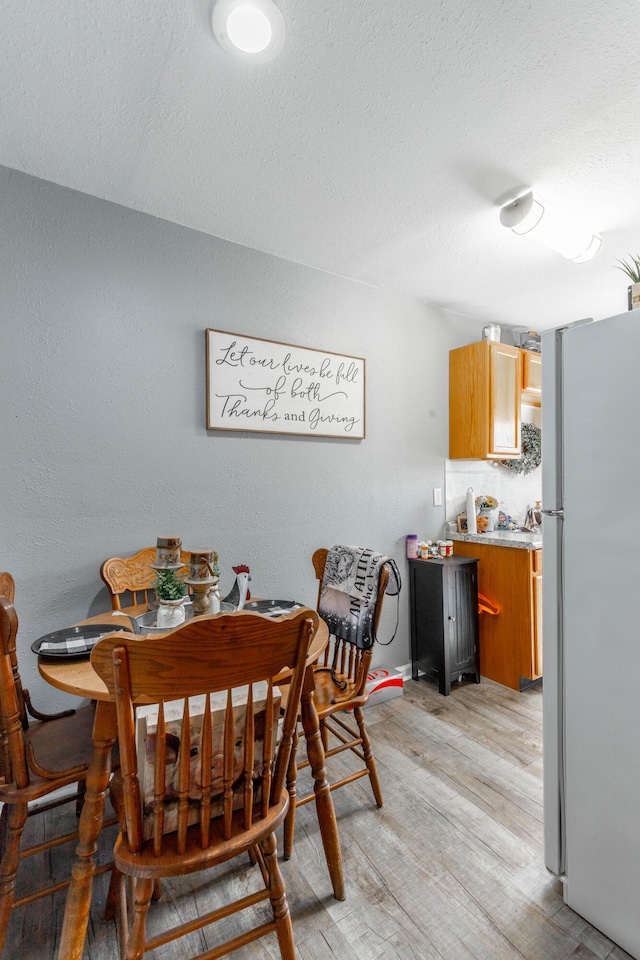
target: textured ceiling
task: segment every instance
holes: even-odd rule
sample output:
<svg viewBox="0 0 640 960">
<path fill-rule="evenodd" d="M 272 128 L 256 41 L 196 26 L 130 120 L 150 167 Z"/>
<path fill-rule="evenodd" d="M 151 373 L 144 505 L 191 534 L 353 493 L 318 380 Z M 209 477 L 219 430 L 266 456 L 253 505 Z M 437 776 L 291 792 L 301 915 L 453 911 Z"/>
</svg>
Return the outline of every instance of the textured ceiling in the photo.
<svg viewBox="0 0 640 960">
<path fill-rule="evenodd" d="M 601 317 L 626 310 L 626 278 L 612 266 L 617 258 L 640 249 L 640 125 L 635 118 L 640 92 L 640 64 L 635 37 L 637 3 L 614 0 L 484 0 L 470 3 L 417 0 L 278 0 L 288 28 L 285 49 L 275 62 L 256 66 L 234 61 L 216 45 L 209 26 L 209 0 L 47 0 L 3 0 L 0 36 L 0 164 L 294 261 L 485 320 L 539 329 L 585 316 Z M 510 193 L 526 185 L 585 219 L 604 239 L 596 260 L 578 266 L 499 225 L 499 205 Z"/>
</svg>

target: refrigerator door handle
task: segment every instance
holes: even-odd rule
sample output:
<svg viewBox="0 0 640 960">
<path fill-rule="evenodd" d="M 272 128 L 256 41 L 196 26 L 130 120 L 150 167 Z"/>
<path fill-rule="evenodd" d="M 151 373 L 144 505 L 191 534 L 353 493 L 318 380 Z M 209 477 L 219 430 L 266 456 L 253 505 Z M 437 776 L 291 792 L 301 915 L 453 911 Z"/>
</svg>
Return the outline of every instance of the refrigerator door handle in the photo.
<svg viewBox="0 0 640 960">
<path fill-rule="evenodd" d="M 564 535 L 563 392 L 563 354 L 565 327 L 543 333 L 544 349 L 550 356 L 543 369 L 543 389 L 544 399 L 542 423 L 543 453 L 543 483 L 542 502 L 553 507 L 543 510 L 545 581 L 543 592 L 543 652 L 545 675 L 543 687 L 544 802 L 545 865 L 556 876 L 565 875 L 565 743 L 564 678 L 563 539 Z"/>
</svg>

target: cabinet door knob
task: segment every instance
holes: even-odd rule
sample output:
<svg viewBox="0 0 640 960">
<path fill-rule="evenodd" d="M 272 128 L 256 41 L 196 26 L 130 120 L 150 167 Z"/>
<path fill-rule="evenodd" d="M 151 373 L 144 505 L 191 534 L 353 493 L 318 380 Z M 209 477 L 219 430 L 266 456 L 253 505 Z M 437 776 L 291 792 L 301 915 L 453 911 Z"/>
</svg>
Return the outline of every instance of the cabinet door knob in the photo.
<svg viewBox="0 0 640 960">
<path fill-rule="evenodd" d="M 455 616 L 449 616 L 448 619 L 453 622 L 457 619 L 456 618 Z"/>
</svg>

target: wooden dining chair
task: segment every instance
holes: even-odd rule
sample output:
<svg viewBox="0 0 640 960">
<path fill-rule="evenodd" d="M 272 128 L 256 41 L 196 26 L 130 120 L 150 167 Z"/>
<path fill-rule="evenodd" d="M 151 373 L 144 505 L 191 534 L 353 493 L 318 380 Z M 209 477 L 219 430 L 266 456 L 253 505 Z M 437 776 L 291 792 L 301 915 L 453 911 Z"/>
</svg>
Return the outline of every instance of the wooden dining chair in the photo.
<svg viewBox="0 0 640 960">
<path fill-rule="evenodd" d="M 154 597 L 153 588 L 156 572 L 152 567 L 156 559 L 156 547 L 149 547 L 142 549 L 131 557 L 113 557 L 104 561 L 100 570 L 100 574 L 109 592 L 113 610 L 121 610 L 125 606 L 147 603 Z M 180 557 L 183 564 L 187 566 L 189 562 L 189 552 L 181 551 Z"/>
<path fill-rule="evenodd" d="M 11 574 L 3 570 L 0 574 L 0 596 L 4 597 L 13 604 L 15 597 L 15 582 Z M 0 783 L 4 783 L 6 779 L 7 763 L 6 759 L 7 745 L 3 727 L 0 722 Z M 0 822 L 0 858 L 2 853 L 2 842 L 4 822 Z M 16 672 L 18 668 L 16 656 L 14 668 Z"/>
<path fill-rule="evenodd" d="M 55 713 L 45 713 L 37 709 L 33 703 L 28 689 L 22 687 L 19 671 L 15 641 L 15 637 L 11 649 L 12 667 L 21 702 L 23 702 L 28 716 L 40 721 L 54 720 L 73 715 L 75 711 L 71 709 Z M 0 575 L 0 597 L 5 596 L 13 605 L 15 597 L 15 581 L 10 573 L 3 571 Z M 0 771 L 2 770 L 4 747 L 0 752 Z M 0 726 L 0 734 L 2 745 L 6 741 Z"/>
<path fill-rule="evenodd" d="M 2 738 L 2 781 L 0 785 L 0 801 L 3 805 L 0 823 L 0 954 L 12 910 L 66 887 L 71 878 L 40 886 L 34 891 L 16 899 L 15 893 L 18 868 L 25 859 L 77 838 L 77 832 L 47 839 L 31 846 L 23 847 L 22 836 L 28 818 L 69 802 L 78 802 L 78 789 L 82 795 L 87 767 L 92 755 L 93 707 L 85 707 L 48 716 L 27 708 L 26 693 L 22 688 L 16 654 L 18 618 L 13 604 L 7 596 L 0 595 L 0 727 Z M 77 788 L 44 802 L 39 801 L 73 785 Z M 38 717 L 37 722 L 29 724 L 29 712 Z M 97 872 L 109 870 L 111 865 L 104 865 Z M 5 578 L 2 589 L 9 589 Z M 38 800 L 38 806 L 28 806 Z"/>
<path fill-rule="evenodd" d="M 141 958 L 143 953 L 269 899 L 274 919 L 259 918 L 254 926 L 198 956 L 209 958 L 220 957 L 275 930 L 283 960 L 294 960 L 292 928 L 284 883 L 277 861 L 275 830 L 284 820 L 289 804 L 286 775 L 299 706 L 308 647 L 319 620 L 314 612 L 306 610 L 275 620 L 255 613 L 241 612 L 202 617 L 188 621 L 166 635 L 144 639 L 121 633 L 103 638 L 92 651 L 91 661 L 116 701 L 121 768 L 112 780 L 112 792 L 122 827 L 114 849 L 115 868 L 121 874 L 117 908 L 121 949 L 126 958 Z M 147 937 L 147 916 L 155 882 L 164 878 L 187 875 L 220 865 L 243 854 L 258 865 L 265 889 L 249 893 L 183 925 Z M 274 679 L 287 667 L 290 671 L 289 699 L 279 733 L 280 696 Z M 125 878 L 132 878 L 134 911 L 130 927 Z M 136 709 L 136 704 L 152 702 L 154 708 Z"/>
<path fill-rule="evenodd" d="M 384 804 L 375 760 L 366 726 L 363 709 L 368 699 L 366 684 L 372 657 L 372 647 L 363 649 L 332 634 L 330 622 L 330 641 L 314 670 L 315 698 L 326 759 L 349 750 L 360 761 L 356 770 L 329 783 L 332 791 L 363 777 L 369 777 L 375 801 L 379 808 Z M 291 801 L 284 832 L 284 858 L 290 858 L 293 846 L 296 808 L 314 800 L 315 793 L 297 796 L 297 772 L 309 766 L 308 759 L 298 763 L 297 754 L 299 736 L 296 728 L 288 775 L 288 785 Z M 389 569 L 384 565 L 379 574 L 372 635 L 377 633 L 385 593 L 389 580 Z M 319 608 L 328 550 L 322 547 L 313 553 L 312 562 L 319 583 L 318 596 Z"/>
</svg>

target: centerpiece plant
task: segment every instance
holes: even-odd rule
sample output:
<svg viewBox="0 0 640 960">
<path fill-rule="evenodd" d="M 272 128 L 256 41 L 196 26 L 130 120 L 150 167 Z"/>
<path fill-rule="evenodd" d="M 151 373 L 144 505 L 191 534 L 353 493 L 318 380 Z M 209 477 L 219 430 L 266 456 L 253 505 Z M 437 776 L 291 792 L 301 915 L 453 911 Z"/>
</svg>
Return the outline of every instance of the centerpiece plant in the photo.
<svg viewBox="0 0 640 960">
<path fill-rule="evenodd" d="M 168 568 L 157 570 L 153 588 L 158 600 L 173 601 L 182 599 L 186 593 L 186 586 L 183 577 L 178 574 L 174 569 Z"/>
<path fill-rule="evenodd" d="M 183 577 L 178 574 L 174 568 L 161 568 L 156 570 L 156 576 L 153 586 L 158 602 L 157 626 L 161 628 L 173 628 L 185 620 L 186 615 L 183 601 L 186 599 L 186 585 Z"/>
</svg>

